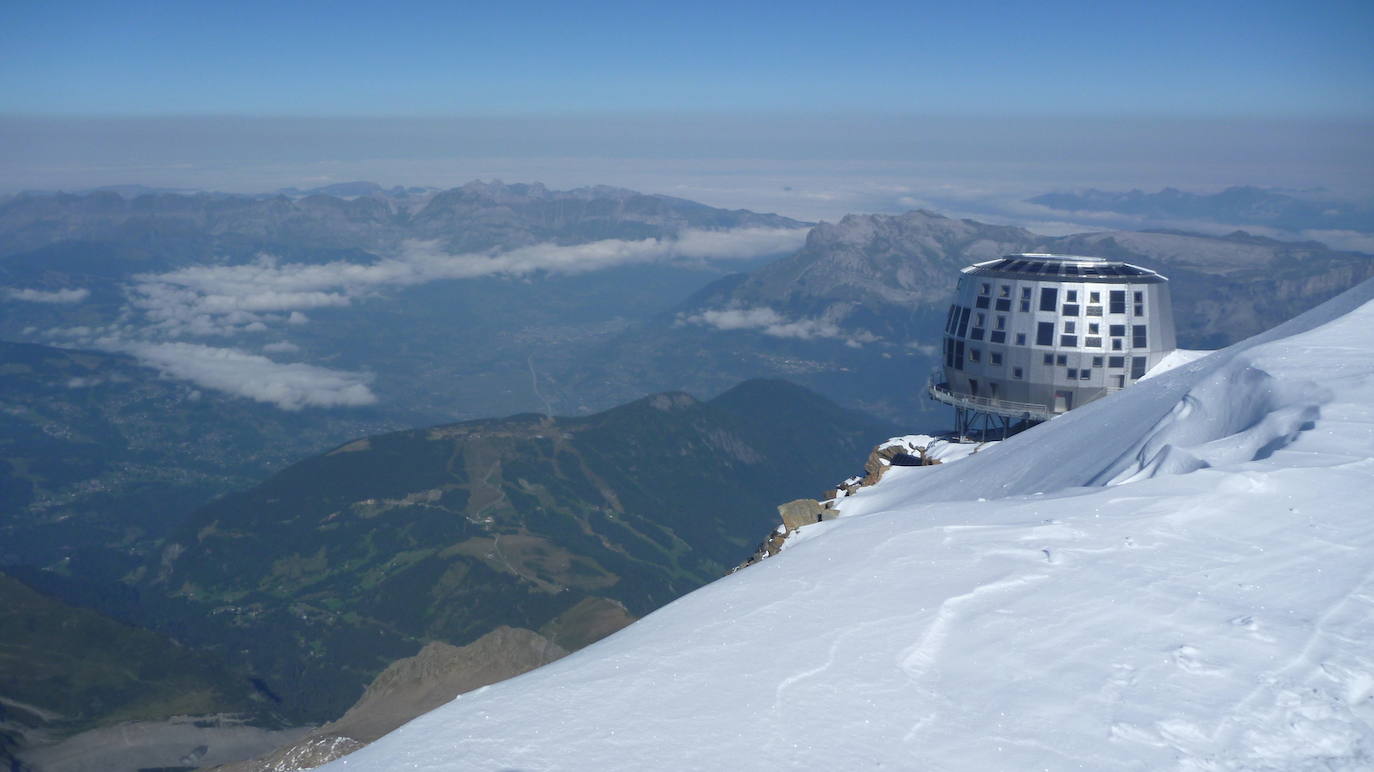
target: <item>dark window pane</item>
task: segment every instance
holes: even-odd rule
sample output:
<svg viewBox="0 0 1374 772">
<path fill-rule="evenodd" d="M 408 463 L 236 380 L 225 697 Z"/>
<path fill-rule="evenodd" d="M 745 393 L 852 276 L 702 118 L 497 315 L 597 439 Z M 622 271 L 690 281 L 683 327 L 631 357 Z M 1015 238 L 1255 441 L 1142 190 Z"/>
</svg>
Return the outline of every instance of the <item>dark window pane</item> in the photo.
<svg viewBox="0 0 1374 772">
<path fill-rule="evenodd" d="M 1059 354 L 1056 358 L 1057 363 L 1060 367 L 1066 365 L 1067 361 L 1067 355 Z"/>
<path fill-rule="evenodd" d="M 955 321 L 957 319 L 958 309 L 958 305 L 951 305 L 947 317 L 946 324 L 944 330 L 947 334 L 952 332 Z"/>
<path fill-rule="evenodd" d="M 985 309 L 989 307 L 989 298 L 986 296 L 979 296 L 976 299 L 975 306 L 980 309 Z"/>
<path fill-rule="evenodd" d="M 1061 347 L 1077 347 L 1077 335 L 1061 335 L 1060 344 Z"/>
<path fill-rule="evenodd" d="M 1062 308 L 1062 314 L 1066 316 L 1074 316 L 1076 317 L 1080 315 L 1080 306 L 1076 304 L 1065 304 Z"/>
<path fill-rule="evenodd" d="M 1045 353 L 1043 359 L 1043 364 L 1048 365 L 1054 365 L 1054 355 L 1049 353 Z"/>
<path fill-rule="evenodd" d="M 1057 306 L 1057 288 L 1041 288 L 1040 311 L 1054 311 Z"/>
<path fill-rule="evenodd" d="M 1109 326 L 1109 332 L 1112 337 L 1124 337 L 1126 333 L 1126 326 L 1123 324 L 1114 324 Z"/>
<path fill-rule="evenodd" d="M 1097 368 L 1101 368 L 1103 365 L 1103 357 L 1099 356 L 1094 356 L 1092 359 L 1092 367 Z"/>
<path fill-rule="evenodd" d="M 1109 292 L 1109 298 L 1110 312 L 1124 314 L 1125 312 L 1125 290 L 1113 290 Z"/>
<path fill-rule="evenodd" d="M 1020 311 L 1025 312 L 1029 312 L 1030 308 L 1030 300 L 1022 300 L 1020 303 Z"/>
<path fill-rule="evenodd" d="M 1116 368 L 1124 368 L 1124 357 L 1120 356 L 1112 356 L 1108 358 L 1109 367 Z"/>
<path fill-rule="evenodd" d="M 964 366 L 964 352 L 965 344 L 961 339 L 960 341 L 956 341 L 955 350 L 955 370 L 962 370 Z"/>
<path fill-rule="evenodd" d="M 1133 325 L 1133 348 L 1147 348 L 1147 325 Z"/>
<path fill-rule="evenodd" d="M 1036 345 L 1045 346 L 1052 346 L 1055 325 L 1051 322 L 1040 322 L 1037 326 L 1037 340 Z"/>
<path fill-rule="evenodd" d="M 1087 316 L 1094 317 L 1100 317 L 1103 315 L 1101 306 L 1087 306 Z"/>
<path fill-rule="evenodd" d="M 1131 379 L 1139 379 L 1145 374 L 1147 357 L 1132 357 Z"/>
<path fill-rule="evenodd" d="M 956 333 L 957 337 L 964 337 L 966 333 L 969 316 L 971 312 L 971 308 L 963 307 L 960 315 L 960 319 L 957 331 Z"/>
<path fill-rule="evenodd" d="M 973 328 L 968 336 L 970 340 L 978 340 L 980 341 L 984 339 L 984 328 Z"/>
<path fill-rule="evenodd" d="M 998 311 L 1010 311 L 1010 299 L 1006 298 L 998 298 L 995 303 L 995 309 Z"/>
<path fill-rule="evenodd" d="M 1024 346 L 1026 343 L 1026 334 L 1022 333 L 1017 333 L 1015 339 L 1016 345 L 1020 346 Z"/>
<path fill-rule="evenodd" d="M 1087 337 L 1085 340 L 1085 346 L 1092 348 L 1100 348 L 1102 345 L 1102 337 Z"/>
<path fill-rule="evenodd" d="M 994 331 L 990 333 L 989 340 L 993 343 L 1005 343 L 1006 337 L 1005 331 Z"/>
</svg>

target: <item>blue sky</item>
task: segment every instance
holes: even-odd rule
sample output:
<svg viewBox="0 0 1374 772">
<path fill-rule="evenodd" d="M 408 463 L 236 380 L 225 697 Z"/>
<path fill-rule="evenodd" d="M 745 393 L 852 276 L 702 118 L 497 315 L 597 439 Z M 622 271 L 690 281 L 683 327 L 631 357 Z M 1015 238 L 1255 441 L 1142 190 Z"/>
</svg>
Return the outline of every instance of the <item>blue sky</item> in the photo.
<svg viewBox="0 0 1374 772">
<path fill-rule="evenodd" d="M 0 112 L 11 114 L 162 115 L 174 114 L 369 115 L 535 114 L 654 111 L 857 111 L 954 115 L 1089 114 L 1314 117 L 1374 117 L 1374 2 L 1078 2 L 706 3 L 172 2 L 17 2 L 9 5 L 0 33 Z"/>
<path fill-rule="evenodd" d="M 384 184 L 451 186 L 476 178 L 537 181 L 560 187 L 605 183 L 811 219 L 924 206 L 951 212 L 1013 212 L 1012 203 L 1039 192 L 1076 187 L 1212 190 L 1239 184 L 1332 190 L 1374 202 L 1374 2 L 963 2 L 758 3 L 300 2 L 115 2 L 12 0 L 0 16 L 0 193 L 124 184 L 250 192 L 368 178 Z"/>
</svg>

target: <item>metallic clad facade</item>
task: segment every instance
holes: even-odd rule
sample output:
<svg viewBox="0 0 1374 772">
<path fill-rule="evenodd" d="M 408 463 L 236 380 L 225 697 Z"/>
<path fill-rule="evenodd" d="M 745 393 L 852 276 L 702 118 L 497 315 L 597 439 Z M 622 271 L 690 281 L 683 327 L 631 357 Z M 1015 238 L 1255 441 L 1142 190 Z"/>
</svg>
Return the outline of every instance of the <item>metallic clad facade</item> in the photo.
<svg viewBox="0 0 1374 772">
<path fill-rule="evenodd" d="M 943 346 L 943 375 L 932 387 L 932 396 L 954 405 L 1003 416 L 1042 419 L 1074 408 L 1132 384 L 1176 348 L 1176 335 L 1167 279 L 1152 271 L 1126 263 L 1089 257 L 1040 254 L 1017 254 L 963 268 L 954 301 L 947 316 Z"/>
</svg>

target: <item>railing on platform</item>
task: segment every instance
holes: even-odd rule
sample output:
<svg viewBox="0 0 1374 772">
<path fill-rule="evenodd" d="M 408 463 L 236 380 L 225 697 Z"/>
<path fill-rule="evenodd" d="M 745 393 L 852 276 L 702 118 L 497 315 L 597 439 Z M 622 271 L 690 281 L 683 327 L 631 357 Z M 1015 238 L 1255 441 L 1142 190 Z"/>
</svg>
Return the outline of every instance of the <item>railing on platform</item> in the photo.
<svg viewBox="0 0 1374 772">
<path fill-rule="evenodd" d="M 927 386 L 929 395 L 936 400 L 955 407 L 990 413 L 1004 417 L 1043 421 L 1053 418 L 1057 413 L 1043 404 L 1018 402 L 990 397 L 956 394 L 950 391 L 946 383 L 937 383 L 932 377 Z"/>
</svg>

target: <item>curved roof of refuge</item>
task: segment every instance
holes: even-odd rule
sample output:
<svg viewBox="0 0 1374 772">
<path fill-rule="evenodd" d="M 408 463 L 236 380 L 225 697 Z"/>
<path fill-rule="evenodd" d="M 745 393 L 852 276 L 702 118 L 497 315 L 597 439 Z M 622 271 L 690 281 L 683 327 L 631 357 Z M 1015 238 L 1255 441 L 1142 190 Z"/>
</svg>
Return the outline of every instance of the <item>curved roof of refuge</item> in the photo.
<svg viewBox="0 0 1374 772">
<path fill-rule="evenodd" d="M 1097 257 L 1037 253 L 1020 253 L 976 264 L 963 269 L 964 273 L 1010 278 L 1075 282 L 1110 282 L 1149 283 L 1164 282 L 1168 279 L 1152 270 L 1124 262 Z"/>
</svg>

